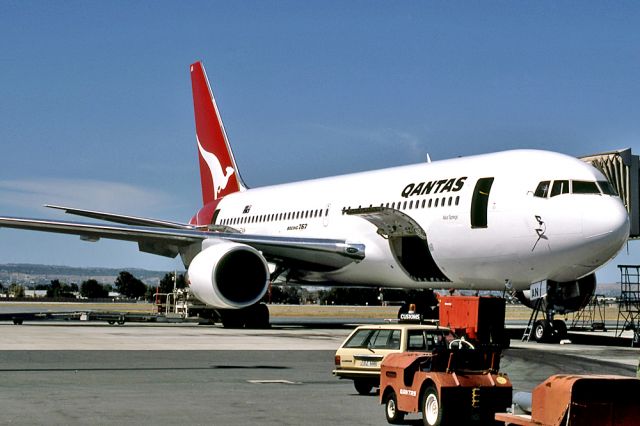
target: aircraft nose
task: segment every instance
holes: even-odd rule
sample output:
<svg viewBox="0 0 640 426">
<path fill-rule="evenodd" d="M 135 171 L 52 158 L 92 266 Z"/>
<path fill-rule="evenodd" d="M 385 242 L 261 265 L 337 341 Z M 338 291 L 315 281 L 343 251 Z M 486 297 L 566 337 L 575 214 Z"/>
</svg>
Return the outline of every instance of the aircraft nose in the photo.
<svg viewBox="0 0 640 426">
<path fill-rule="evenodd" d="M 583 212 L 583 234 L 586 240 L 591 240 L 597 247 L 599 252 L 603 255 L 609 258 L 614 257 L 624 245 L 628 238 L 630 225 L 627 211 L 620 199 L 616 197 L 603 196 L 596 207 Z"/>
</svg>

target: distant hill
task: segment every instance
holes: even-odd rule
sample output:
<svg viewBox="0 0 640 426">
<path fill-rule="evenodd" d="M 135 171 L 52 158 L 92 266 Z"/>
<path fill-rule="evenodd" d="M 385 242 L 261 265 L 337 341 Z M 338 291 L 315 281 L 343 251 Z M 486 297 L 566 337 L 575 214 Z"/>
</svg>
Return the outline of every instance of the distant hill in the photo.
<svg viewBox="0 0 640 426">
<path fill-rule="evenodd" d="M 103 284 L 113 284 L 116 278 L 121 271 L 127 271 L 148 285 L 157 285 L 159 281 L 163 278 L 165 274 L 172 271 L 153 271 L 136 268 L 124 268 L 76 267 L 53 265 L 27 264 L 0 264 L 0 283 L 7 284 L 14 282 L 28 286 L 42 284 L 49 284 L 51 280 L 57 279 L 65 283 L 75 283 L 79 285 L 82 282 L 89 279 L 94 279 Z"/>
</svg>

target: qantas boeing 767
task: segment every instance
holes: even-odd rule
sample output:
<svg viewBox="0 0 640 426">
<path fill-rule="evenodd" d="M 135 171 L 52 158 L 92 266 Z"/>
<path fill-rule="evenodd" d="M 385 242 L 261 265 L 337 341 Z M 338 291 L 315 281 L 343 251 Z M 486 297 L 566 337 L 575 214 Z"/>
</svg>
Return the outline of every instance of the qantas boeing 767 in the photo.
<svg viewBox="0 0 640 426">
<path fill-rule="evenodd" d="M 595 271 L 617 254 L 628 238 L 629 220 L 623 203 L 605 177 L 593 167 L 577 159 L 557 153 L 534 150 L 508 151 L 251 189 L 243 183 L 202 64 L 198 62 L 191 65 L 191 74 L 203 201 L 203 206 L 187 224 L 56 206 L 68 213 L 115 223 L 103 224 L 1 217 L 0 226 L 78 235 L 89 242 L 107 238 L 137 242 L 141 251 L 172 257 L 180 255 L 187 270 L 191 291 L 200 300 L 221 312 L 223 322 L 234 326 L 268 324 L 268 310 L 259 303 L 271 281 L 281 275 L 294 282 L 408 288 L 441 288 L 527 291 L 533 283 L 546 283 L 546 305 L 549 313 L 581 309 L 595 289 Z"/>
</svg>

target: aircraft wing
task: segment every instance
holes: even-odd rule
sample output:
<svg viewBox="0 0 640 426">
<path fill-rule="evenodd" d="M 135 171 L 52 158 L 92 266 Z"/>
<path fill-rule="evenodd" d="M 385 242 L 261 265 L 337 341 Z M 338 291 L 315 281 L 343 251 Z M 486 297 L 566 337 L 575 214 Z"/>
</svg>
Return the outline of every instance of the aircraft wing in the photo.
<svg viewBox="0 0 640 426">
<path fill-rule="evenodd" d="M 192 225 L 183 223 L 152 219 L 133 216 L 115 214 L 111 213 L 67 207 L 47 204 L 45 207 L 64 211 L 65 213 L 102 220 L 111 222 L 137 226 L 144 226 L 181 229 L 194 229 Z"/>
<path fill-rule="evenodd" d="M 76 235 L 86 241 L 96 241 L 103 238 L 137 242 L 141 251 L 173 258 L 180 253 L 180 249 L 207 239 L 220 239 L 249 245 L 261 251 L 268 261 L 311 264 L 330 268 L 339 268 L 365 258 L 365 247 L 361 244 L 349 243 L 343 240 L 310 238 L 296 238 L 211 231 L 196 228 L 186 229 L 174 229 L 159 227 L 115 225 L 6 217 L 0 217 L 0 228 L 4 227 Z"/>
</svg>

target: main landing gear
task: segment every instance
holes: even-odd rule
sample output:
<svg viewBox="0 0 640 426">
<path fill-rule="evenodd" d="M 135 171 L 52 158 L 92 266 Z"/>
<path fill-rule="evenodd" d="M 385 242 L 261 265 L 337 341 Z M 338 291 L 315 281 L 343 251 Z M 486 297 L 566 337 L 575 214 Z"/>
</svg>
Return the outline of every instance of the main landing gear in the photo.
<svg viewBox="0 0 640 426">
<path fill-rule="evenodd" d="M 225 328 L 232 328 L 265 329 L 270 327 L 269 318 L 269 311 L 267 305 L 263 303 L 258 303 L 242 309 L 236 309 L 220 310 L 219 313 L 222 323 Z"/>
</svg>

